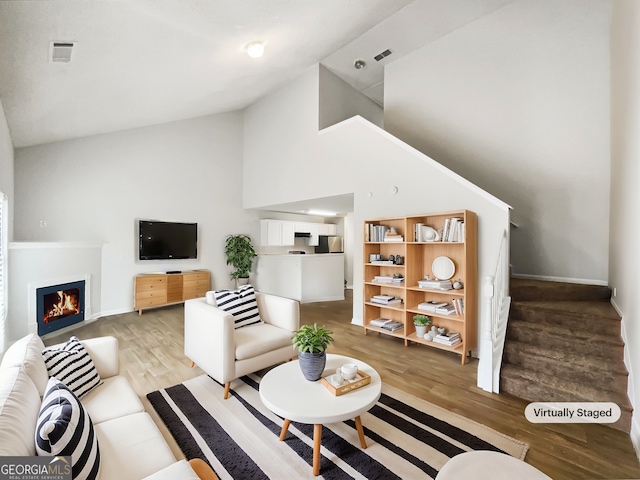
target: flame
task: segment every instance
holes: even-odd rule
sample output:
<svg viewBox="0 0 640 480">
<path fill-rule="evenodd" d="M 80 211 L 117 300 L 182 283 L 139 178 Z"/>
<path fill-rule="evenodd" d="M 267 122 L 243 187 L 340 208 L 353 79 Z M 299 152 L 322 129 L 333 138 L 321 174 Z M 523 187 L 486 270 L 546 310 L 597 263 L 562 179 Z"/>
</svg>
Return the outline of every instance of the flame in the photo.
<svg viewBox="0 0 640 480">
<path fill-rule="evenodd" d="M 59 298 L 57 303 L 55 303 L 47 313 L 44 320 L 44 324 L 57 317 L 61 317 L 78 313 L 77 297 L 74 295 L 68 295 L 65 291 L 61 290 L 56 292 Z"/>
</svg>

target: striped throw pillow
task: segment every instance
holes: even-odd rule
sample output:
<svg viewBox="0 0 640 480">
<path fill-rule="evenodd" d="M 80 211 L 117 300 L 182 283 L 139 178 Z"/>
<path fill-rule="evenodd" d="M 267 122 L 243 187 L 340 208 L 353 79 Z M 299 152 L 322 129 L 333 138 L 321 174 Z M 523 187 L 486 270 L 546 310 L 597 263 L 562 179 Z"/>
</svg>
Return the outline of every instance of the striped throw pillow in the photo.
<svg viewBox="0 0 640 480">
<path fill-rule="evenodd" d="M 94 388 L 103 383 L 91 358 L 77 337 L 72 336 L 68 342 L 59 348 L 49 348 L 42 351 L 42 353 L 49 376 L 54 377 L 67 386 L 79 398 L 81 398 Z"/>
<path fill-rule="evenodd" d="M 217 307 L 233 315 L 235 328 L 262 323 L 264 321 L 259 317 L 258 307 L 253 286 L 251 285 L 245 285 L 236 290 L 220 290 L 214 292 Z"/>
<path fill-rule="evenodd" d="M 93 480 L 98 478 L 100 467 L 100 455 L 98 442 L 91 419 L 79 400 L 68 387 L 55 378 L 50 378 L 42 401 L 35 434 L 36 448 L 38 455 L 45 456 L 70 456 L 72 465 L 72 479 L 77 480 Z"/>
</svg>

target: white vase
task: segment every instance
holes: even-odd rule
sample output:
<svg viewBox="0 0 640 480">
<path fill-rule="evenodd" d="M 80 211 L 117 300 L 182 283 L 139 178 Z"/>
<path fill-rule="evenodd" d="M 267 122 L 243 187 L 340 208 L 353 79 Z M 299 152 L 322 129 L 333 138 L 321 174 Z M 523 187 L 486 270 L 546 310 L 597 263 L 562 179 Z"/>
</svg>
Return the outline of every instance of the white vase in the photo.
<svg viewBox="0 0 640 480">
<path fill-rule="evenodd" d="M 417 336 L 421 338 L 423 338 L 426 333 L 427 329 L 427 326 L 425 325 L 415 325 L 416 333 Z"/>
</svg>

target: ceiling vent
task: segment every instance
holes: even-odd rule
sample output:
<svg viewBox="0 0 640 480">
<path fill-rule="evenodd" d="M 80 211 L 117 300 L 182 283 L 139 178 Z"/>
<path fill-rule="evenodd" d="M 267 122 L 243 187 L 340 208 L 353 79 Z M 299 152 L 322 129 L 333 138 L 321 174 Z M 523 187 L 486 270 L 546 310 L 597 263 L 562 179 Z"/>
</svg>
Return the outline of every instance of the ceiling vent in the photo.
<svg viewBox="0 0 640 480">
<path fill-rule="evenodd" d="M 50 53 L 50 58 L 51 62 L 56 63 L 69 63 L 71 59 L 72 51 L 75 43 L 69 42 L 51 42 Z"/>
<path fill-rule="evenodd" d="M 386 57 L 392 54 L 392 52 L 390 49 L 386 49 L 386 50 L 380 53 L 374 57 L 375 60 L 379 62 L 380 61 Z"/>
</svg>

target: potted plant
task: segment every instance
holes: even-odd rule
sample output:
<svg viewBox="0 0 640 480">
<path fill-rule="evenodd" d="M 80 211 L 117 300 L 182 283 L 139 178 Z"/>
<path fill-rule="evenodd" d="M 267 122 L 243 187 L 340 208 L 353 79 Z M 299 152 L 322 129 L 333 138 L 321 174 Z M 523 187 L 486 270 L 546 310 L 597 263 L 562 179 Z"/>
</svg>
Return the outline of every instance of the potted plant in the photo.
<svg viewBox="0 0 640 480">
<path fill-rule="evenodd" d="M 332 337 L 333 332 L 322 326 L 315 325 L 304 325 L 295 332 L 292 338 L 292 343 L 298 350 L 299 361 L 300 367 L 305 378 L 310 381 L 316 381 L 321 378 L 323 372 L 326 364 L 326 347 L 335 340 Z"/>
<path fill-rule="evenodd" d="M 426 333 L 427 328 L 431 323 L 431 319 L 427 316 L 422 314 L 418 314 L 413 316 L 413 320 L 416 331 L 416 336 L 423 338 Z"/>
<path fill-rule="evenodd" d="M 235 269 L 231 274 L 231 278 L 236 281 L 236 286 L 248 283 L 249 274 L 252 268 L 253 259 L 257 256 L 249 236 L 245 234 L 240 234 L 227 236 L 224 251 L 227 261 L 227 265 L 232 265 Z"/>
</svg>

